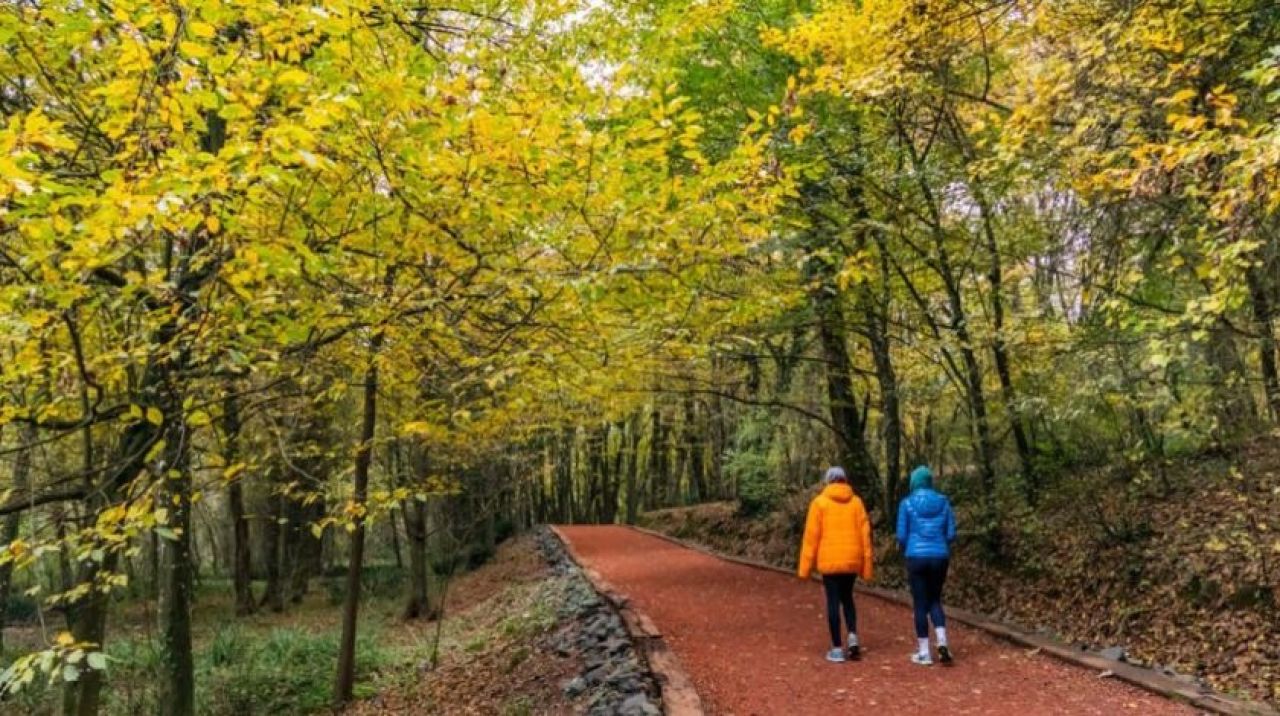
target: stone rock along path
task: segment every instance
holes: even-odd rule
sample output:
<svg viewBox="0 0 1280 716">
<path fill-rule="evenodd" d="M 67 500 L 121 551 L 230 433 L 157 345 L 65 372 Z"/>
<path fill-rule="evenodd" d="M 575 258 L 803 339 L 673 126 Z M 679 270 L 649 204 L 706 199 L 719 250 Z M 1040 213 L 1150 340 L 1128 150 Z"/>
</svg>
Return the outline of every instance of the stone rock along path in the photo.
<svg viewBox="0 0 1280 716">
<path fill-rule="evenodd" d="M 835 665 L 823 659 L 829 645 L 821 585 L 729 562 L 621 526 L 568 526 L 560 528 L 586 566 L 595 570 L 639 610 L 649 616 L 694 683 L 708 713 L 727 716 L 822 715 L 840 712 L 871 714 L 987 714 L 1017 716 L 1044 714 L 1194 714 L 1195 710 L 1093 672 L 1021 648 L 959 624 L 949 625 L 949 639 L 957 660 L 953 667 L 920 667 L 907 661 L 915 645 L 911 613 L 906 607 L 863 594 L 857 596 L 859 634 L 863 648 L 863 660 Z"/>
</svg>

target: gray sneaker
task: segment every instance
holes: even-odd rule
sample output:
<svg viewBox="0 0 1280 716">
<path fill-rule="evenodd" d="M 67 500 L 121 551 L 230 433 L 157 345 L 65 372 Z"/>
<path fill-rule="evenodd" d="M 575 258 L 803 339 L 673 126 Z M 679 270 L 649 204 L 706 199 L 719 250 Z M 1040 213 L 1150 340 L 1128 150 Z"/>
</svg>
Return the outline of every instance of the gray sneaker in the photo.
<svg viewBox="0 0 1280 716">
<path fill-rule="evenodd" d="M 861 654 L 860 647 L 856 635 L 850 635 L 847 648 L 845 650 L 846 659 L 850 661 L 857 661 L 861 659 Z"/>
<path fill-rule="evenodd" d="M 931 656 L 927 654 L 916 653 L 911 656 L 912 663 L 924 666 L 931 666 L 933 663 Z"/>
<path fill-rule="evenodd" d="M 838 647 L 837 647 L 830 650 L 826 655 L 827 660 L 834 663 L 842 663 L 846 661 L 844 650 Z"/>
</svg>

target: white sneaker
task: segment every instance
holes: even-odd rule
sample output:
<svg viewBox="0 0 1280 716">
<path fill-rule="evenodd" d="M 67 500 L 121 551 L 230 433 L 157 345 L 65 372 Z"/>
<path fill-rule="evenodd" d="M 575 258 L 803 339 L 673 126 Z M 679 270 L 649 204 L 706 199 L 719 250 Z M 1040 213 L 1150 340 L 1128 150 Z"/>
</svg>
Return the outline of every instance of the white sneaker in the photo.
<svg viewBox="0 0 1280 716">
<path fill-rule="evenodd" d="M 846 661 L 844 650 L 837 647 L 830 650 L 826 655 L 827 660 L 834 663 L 842 663 Z"/>
<path fill-rule="evenodd" d="M 924 666 L 931 666 L 933 663 L 931 656 L 927 653 L 922 654 L 920 653 L 916 653 L 911 656 L 912 663 Z"/>
</svg>

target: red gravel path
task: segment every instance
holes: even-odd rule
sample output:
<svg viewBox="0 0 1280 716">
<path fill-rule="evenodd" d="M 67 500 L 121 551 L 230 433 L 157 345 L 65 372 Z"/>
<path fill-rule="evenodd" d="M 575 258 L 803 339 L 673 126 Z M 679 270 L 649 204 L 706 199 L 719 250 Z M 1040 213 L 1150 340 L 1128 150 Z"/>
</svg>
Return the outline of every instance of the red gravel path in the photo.
<svg viewBox="0 0 1280 716">
<path fill-rule="evenodd" d="M 1024 716 L 1034 714 L 1193 714 L 1195 710 L 1044 655 L 1034 654 L 959 624 L 949 625 L 949 635 L 957 661 L 953 668 L 913 666 L 907 659 L 915 645 L 910 612 L 903 606 L 862 594 L 857 597 L 859 631 L 865 657 L 859 662 L 832 665 L 823 659 L 829 645 L 820 585 L 721 560 L 624 527 L 610 526 L 570 526 L 561 528 L 578 555 L 651 618 L 692 679 L 709 713 L 736 716 L 850 713 L 871 714 L 991 714 Z"/>
</svg>

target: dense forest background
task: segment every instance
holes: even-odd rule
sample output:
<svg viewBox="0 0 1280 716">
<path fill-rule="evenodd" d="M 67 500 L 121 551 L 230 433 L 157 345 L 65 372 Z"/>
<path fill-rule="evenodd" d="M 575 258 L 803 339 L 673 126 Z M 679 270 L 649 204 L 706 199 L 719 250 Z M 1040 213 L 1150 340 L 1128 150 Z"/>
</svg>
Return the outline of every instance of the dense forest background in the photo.
<svg viewBox="0 0 1280 716">
<path fill-rule="evenodd" d="M 469 0 L 444 9 L 400 0 L 347 0 L 315 6 L 244 1 L 8 3 L 0 9 L 0 533 L 0 615 L 25 625 L 4 649 L 5 689 L 68 714 L 92 714 L 113 702 L 113 669 L 142 668 L 168 714 L 197 711 L 193 615 L 212 592 L 228 595 L 236 618 L 292 610 L 323 583 L 342 608 L 334 700 L 355 697 L 363 597 L 382 588 L 404 619 L 433 619 L 451 575 L 484 560 L 503 537 L 542 522 L 634 522 L 646 510 L 733 499 L 745 515 L 766 514 L 839 462 L 882 526 L 916 463 L 931 463 L 965 513 L 965 540 L 995 565 L 1037 524 L 1047 497 L 1078 496 L 1118 540 L 1133 530 L 1080 475 L 1106 467 L 1106 494 L 1169 494 L 1176 462 L 1273 435 L 1280 415 L 1275 308 L 1280 299 L 1280 5 L 1254 0 L 831 0 L 714 0 L 625 4 Z M 1238 555 L 1242 580 L 1275 594 L 1280 541 L 1247 521 L 1213 536 L 1203 548 Z M 138 605 L 148 606 L 147 658 L 109 647 Z"/>
</svg>

